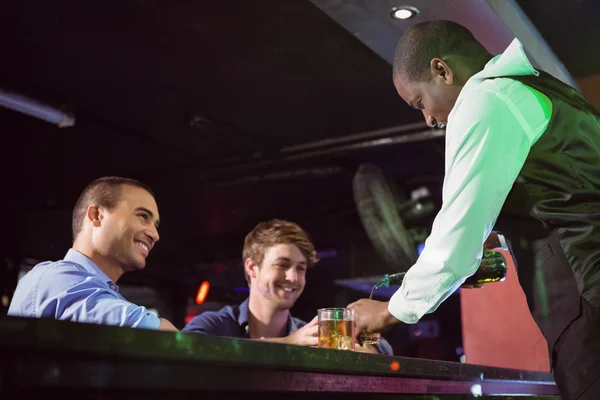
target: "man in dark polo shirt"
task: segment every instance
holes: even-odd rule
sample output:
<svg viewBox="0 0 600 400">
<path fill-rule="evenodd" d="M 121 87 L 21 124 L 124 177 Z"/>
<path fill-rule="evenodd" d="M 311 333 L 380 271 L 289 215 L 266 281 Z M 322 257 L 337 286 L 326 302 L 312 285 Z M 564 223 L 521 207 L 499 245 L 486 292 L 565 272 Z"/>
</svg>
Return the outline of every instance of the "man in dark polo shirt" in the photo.
<svg viewBox="0 0 600 400">
<path fill-rule="evenodd" d="M 292 316 L 290 310 L 303 291 L 306 283 L 306 271 L 317 262 L 314 246 L 306 232 L 298 225 L 292 222 L 275 220 L 260 223 L 246 236 L 243 250 L 244 270 L 250 289 L 249 297 L 239 305 L 227 306 L 216 312 L 205 312 L 196 316 L 182 331 L 211 335 L 256 339 L 279 343 L 307 346 L 316 346 L 318 338 L 317 316 L 307 323 Z M 392 347 L 383 339 L 378 346 L 355 346 L 358 351 L 392 355 Z"/>
</svg>

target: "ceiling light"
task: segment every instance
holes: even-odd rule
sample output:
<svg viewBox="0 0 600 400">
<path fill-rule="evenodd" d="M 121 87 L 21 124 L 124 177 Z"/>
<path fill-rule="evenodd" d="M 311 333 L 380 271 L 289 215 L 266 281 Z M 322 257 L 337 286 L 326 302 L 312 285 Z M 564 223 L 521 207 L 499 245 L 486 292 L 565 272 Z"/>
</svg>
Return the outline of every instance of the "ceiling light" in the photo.
<svg viewBox="0 0 600 400">
<path fill-rule="evenodd" d="M 403 6 L 399 7 L 394 7 L 391 11 L 391 17 L 394 19 L 401 20 L 405 20 L 413 18 L 419 14 L 419 10 L 417 8 L 410 6 Z"/>
<path fill-rule="evenodd" d="M 59 127 L 72 127 L 75 123 L 75 119 L 73 115 L 62 110 L 53 107 L 15 92 L 8 91 L 0 88 L 0 106 L 40 119 L 56 125 Z"/>
</svg>

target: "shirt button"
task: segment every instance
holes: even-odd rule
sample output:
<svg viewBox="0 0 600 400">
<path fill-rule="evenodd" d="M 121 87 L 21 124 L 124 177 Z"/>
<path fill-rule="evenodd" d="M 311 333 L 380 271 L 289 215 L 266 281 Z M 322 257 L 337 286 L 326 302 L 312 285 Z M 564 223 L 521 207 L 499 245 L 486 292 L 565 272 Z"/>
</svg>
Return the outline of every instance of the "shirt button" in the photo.
<svg viewBox="0 0 600 400">
<path fill-rule="evenodd" d="M 116 286 L 112 284 L 111 283 L 110 287 L 112 290 L 116 290 Z"/>
</svg>

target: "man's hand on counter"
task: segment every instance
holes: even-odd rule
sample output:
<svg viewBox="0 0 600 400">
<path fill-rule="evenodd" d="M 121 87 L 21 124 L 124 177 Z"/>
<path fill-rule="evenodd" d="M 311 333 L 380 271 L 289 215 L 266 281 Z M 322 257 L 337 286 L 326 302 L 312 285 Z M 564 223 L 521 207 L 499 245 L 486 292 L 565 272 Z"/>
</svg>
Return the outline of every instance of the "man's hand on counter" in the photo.
<svg viewBox="0 0 600 400">
<path fill-rule="evenodd" d="M 375 346 L 368 344 L 360 345 L 362 344 L 356 343 L 355 347 L 355 351 L 358 352 L 373 354 L 380 354 L 380 353 Z"/>
<path fill-rule="evenodd" d="M 311 321 L 301 328 L 300 328 L 295 332 L 285 337 L 277 338 L 261 338 L 261 340 L 276 343 L 288 344 L 302 346 L 310 346 L 315 347 L 318 343 L 318 317 L 315 316 Z"/>
<path fill-rule="evenodd" d="M 158 330 L 163 331 L 170 331 L 177 332 L 179 331 L 171 322 L 166 319 L 162 318 L 160 318 L 160 324 L 158 328 Z"/>
<path fill-rule="evenodd" d="M 311 321 L 304 326 L 288 336 L 284 338 L 286 343 L 289 344 L 304 346 L 317 346 L 318 342 L 318 318 L 316 315 Z"/>
<path fill-rule="evenodd" d="M 374 333 L 378 333 L 387 330 L 400 321 L 392 315 L 388 310 L 388 302 L 384 302 L 366 299 L 361 299 L 347 306 L 347 307 L 355 310 L 356 335 L 366 331 Z"/>
</svg>

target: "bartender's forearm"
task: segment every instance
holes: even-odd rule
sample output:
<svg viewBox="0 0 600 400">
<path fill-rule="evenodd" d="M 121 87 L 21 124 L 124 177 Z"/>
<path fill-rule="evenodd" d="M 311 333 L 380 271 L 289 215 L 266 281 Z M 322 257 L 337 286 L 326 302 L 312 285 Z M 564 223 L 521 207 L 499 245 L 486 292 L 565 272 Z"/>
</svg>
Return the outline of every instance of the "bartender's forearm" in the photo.
<svg viewBox="0 0 600 400">
<path fill-rule="evenodd" d="M 388 302 L 385 308 L 381 317 L 383 321 L 385 327 L 388 329 L 400 323 L 402 321 L 401 320 L 395 317 L 389 310 L 389 305 L 390 303 Z"/>
</svg>

